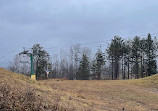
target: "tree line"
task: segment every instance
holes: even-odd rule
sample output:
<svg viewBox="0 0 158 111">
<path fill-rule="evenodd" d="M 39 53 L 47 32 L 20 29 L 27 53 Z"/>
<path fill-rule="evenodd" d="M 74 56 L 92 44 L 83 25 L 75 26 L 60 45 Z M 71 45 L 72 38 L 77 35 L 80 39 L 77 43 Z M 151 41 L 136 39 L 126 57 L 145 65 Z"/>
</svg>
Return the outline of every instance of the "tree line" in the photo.
<svg viewBox="0 0 158 111">
<path fill-rule="evenodd" d="M 82 47 L 79 45 L 72 45 L 68 51 L 61 50 L 59 55 L 54 55 L 50 56 L 48 52 L 42 47 L 41 48 L 40 44 L 35 44 L 31 49 L 32 53 L 34 53 L 34 72 L 36 73 L 37 79 L 45 79 L 47 78 L 46 74 L 46 70 L 50 71 L 48 78 L 66 78 L 72 80 L 76 79 L 79 80 L 98 79 L 96 80 L 105 79 L 130 79 L 134 78 L 136 79 L 145 77 L 150 76 L 157 73 L 157 53 L 158 43 L 156 39 L 151 37 L 151 34 L 148 34 L 148 36 L 144 38 L 141 38 L 137 36 L 135 37 L 131 40 L 125 40 L 118 36 L 114 36 L 114 37 L 111 41 L 108 47 L 102 51 L 103 50 L 99 47 L 96 53 L 94 54 L 93 55 L 94 51 L 91 51 L 91 49 L 87 47 Z M 30 74 L 30 62 L 29 57 L 25 56 L 16 55 L 14 59 L 10 64 L 8 68 L 13 71 L 18 73 L 22 73 L 29 76 Z M 39 53 L 40 51 L 40 54 L 36 54 Z"/>
</svg>

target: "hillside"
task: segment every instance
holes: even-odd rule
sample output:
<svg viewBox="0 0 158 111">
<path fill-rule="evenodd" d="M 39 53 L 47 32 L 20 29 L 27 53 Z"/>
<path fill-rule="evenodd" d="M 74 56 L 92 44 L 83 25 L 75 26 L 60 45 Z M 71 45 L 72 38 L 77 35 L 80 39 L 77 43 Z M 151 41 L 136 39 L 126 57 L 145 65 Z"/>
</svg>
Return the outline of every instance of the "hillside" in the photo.
<svg viewBox="0 0 158 111">
<path fill-rule="evenodd" d="M 27 77 L 23 75 L 14 73 L 1 68 L 0 69 L 0 111 L 6 111 L 4 110 L 11 111 L 15 110 L 22 111 L 26 110 L 29 111 L 36 111 L 41 110 L 39 111 L 52 110 L 65 110 L 61 107 L 59 108 L 57 104 L 53 101 L 49 101 L 49 98 L 47 98 L 47 94 L 48 90 L 45 90 L 41 88 L 38 88 L 37 83 L 34 81 L 32 81 Z"/>
<path fill-rule="evenodd" d="M 0 69 L 0 109 L 5 110 L 13 110 L 11 109 L 20 110 L 56 110 L 60 111 L 64 110 L 71 111 L 100 111 L 119 111 L 123 110 L 128 111 L 158 111 L 158 75 L 156 75 L 149 77 L 137 80 L 100 80 L 102 81 L 94 80 L 81 81 L 79 80 L 65 80 L 59 79 L 49 80 L 37 81 L 35 82 L 30 80 L 29 78 L 19 74 L 13 73 L 4 69 Z"/>
</svg>

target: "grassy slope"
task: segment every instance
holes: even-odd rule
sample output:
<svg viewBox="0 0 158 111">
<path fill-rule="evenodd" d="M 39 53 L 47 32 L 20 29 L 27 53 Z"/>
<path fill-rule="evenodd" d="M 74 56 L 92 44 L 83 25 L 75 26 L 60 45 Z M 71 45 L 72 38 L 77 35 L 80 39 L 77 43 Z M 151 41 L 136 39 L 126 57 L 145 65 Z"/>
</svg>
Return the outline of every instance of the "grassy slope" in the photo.
<svg viewBox="0 0 158 111">
<path fill-rule="evenodd" d="M 0 83 L 7 84 L 10 88 L 9 90 L 13 93 L 15 97 L 20 94 L 21 96 L 25 98 L 24 101 L 20 101 L 20 103 L 16 103 L 24 107 L 24 103 L 31 101 L 31 103 L 36 103 L 31 108 L 43 110 L 48 110 L 52 109 L 57 110 L 65 110 L 63 109 L 72 110 L 79 110 L 81 111 L 86 110 L 119 111 L 125 109 L 123 110 L 132 111 L 154 111 L 158 110 L 158 75 L 156 75 L 142 79 L 136 80 L 114 80 L 116 81 L 108 80 L 103 80 L 99 81 L 95 80 L 84 81 L 74 80 L 75 81 L 67 80 L 46 80 L 33 82 L 26 77 L 22 75 L 17 74 L 7 71 L 3 69 L 0 69 Z M 28 93 L 30 96 L 30 92 L 34 92 L 33 93 L 30 97 L 28 97 Z M 29 99 L 29 98 L 36 98 L 32 100 Z M 28 106 L 30 105 L 29 103 Z M 14 107 L 16 106 L 15 104 Z"/>
<path fill-rule="evenodd" d="M 6 111 L 4 110 L 11 111 L 15 110 L 22 111 L 26 110 L 29 111 L 35 111 L 42 110 L 40 111 L 53 110 L 64 110 L 64 108 L 60 107 L 55 103 L 57 103 L 54 98 L 53 100 L 55 101 L 49 101 L 49 98 L 47 98 L 47 94 L 48 90 L 42 87 L 41 88 L 37 88 L 39 87 L 35 81 L 32 81 L 27 77 L 23 75 L 14 73 L 1 68 L 0 69 L 0 111 Z"/>
</svg>

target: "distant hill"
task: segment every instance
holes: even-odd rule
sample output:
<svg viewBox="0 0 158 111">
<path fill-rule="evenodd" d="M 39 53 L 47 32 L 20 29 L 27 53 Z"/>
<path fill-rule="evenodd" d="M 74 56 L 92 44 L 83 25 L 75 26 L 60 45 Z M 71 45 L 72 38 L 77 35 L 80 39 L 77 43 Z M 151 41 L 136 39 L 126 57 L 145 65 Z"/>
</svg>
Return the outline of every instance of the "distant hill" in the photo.
<svg viewBox="0 0 158 111">
<path fill-rule="evenodd" d="M 158 74 L 157 74 L 147 77 L 135 80 L 130 80 L 133 81 L 135 84 L 140 85 L 146 86 L 150 87 L 148 86 L 153 87 L 154 87 L 158 88 Z"/>
</svg>

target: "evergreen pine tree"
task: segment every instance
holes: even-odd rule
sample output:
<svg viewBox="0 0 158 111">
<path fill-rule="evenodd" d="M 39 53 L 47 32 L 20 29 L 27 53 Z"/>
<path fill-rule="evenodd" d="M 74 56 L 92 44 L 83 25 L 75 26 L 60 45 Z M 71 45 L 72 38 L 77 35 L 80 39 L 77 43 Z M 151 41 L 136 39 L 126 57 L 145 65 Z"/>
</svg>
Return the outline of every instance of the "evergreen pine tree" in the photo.
<svg viewBox="0 0 158 111">
<path fill-rule="evenodd" d="M 90 72 L 89 65 L 88 57 L 87 56 L 83 54 L 82 58 L 82 62 L 81 60 L 77 74 L 77 79 L 80 80 L 85 80 L 89 79 Z"/>
<path fill-rule="evenodd" d="M 147 57 L 147 61 L 146 61 L 148 68 L 147 67 L 148 75 L 149 76 L 153 74 L 156 74 L 156 68 L 157 70 L 156 61 L 156 49 L 157 51 L 156 46 L 153 41 L 150 34 L 148 34 L 148 38 L 147 36 L 145 47 L 146 46 L 145 52 Z"/>
<path fill-rule="evenodd" d="M 44 78 L 46 78 L 47 77 L 46 72 L 46 70 L 49 70 L 51 74 L 52 70 L 52 64 L 50 60 L 50 55 L 43 49 L 44 48 L 39 45 L 41 44 L 35 44 L 32 49 L 33 50 L 34 58 L 34 66 L 37 79 Z"/>
<path fill-rule="evenodd" d="M 119 62 L 122 56 L 123 56 L 124 50 L 124 44 L 125 44 L 121 37 L 115 36 L 111 43 L 109 49 L 108 47 L 107 52 L 109 56 L 109 58 L 111 58 L 113 62 L 113 66 L 112 69 L 113 67 L 112 71 L 114 71 L 114 75 L 113 79 L 118 79 L 119 75 Z"/>
<path fill-rule="evenodd" d="M 96 64 L 94 64 L 92 65 L 96 67 L 94 67 L 95 69 L 95 78 L 99 80 L 101 79 L 102 67 L 104 64 L 105 66 L 105 57 L 103 56 L 105 56 L 99 48 L 98 51 L 96 54 Z M 94 69 L 93 68 L 93 70 L 94 70 Z"/>
<path fill-rule="evenodd" d="M 131 57 L 132 55 L 134 66 L 133 64 L 132 70 L 133 68 L 133 73 L 135 74 L 135 78 L 139 78 L 139 70 L 140 66 L 139 68 L 140 64 L 139 66 L 141 56 L 140 53 L 141 53 L 140 42 L 140 38 L 136 36 L 133 41 L 132 44 L 132 53 Z"/>
</svg>

